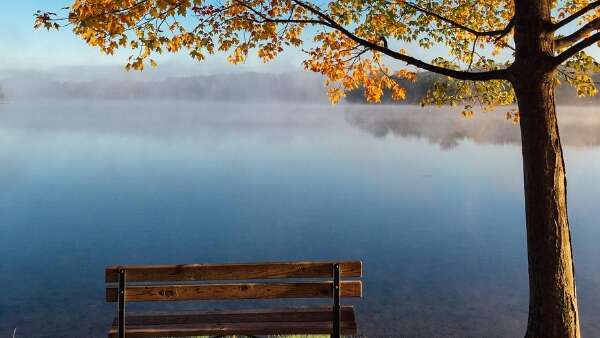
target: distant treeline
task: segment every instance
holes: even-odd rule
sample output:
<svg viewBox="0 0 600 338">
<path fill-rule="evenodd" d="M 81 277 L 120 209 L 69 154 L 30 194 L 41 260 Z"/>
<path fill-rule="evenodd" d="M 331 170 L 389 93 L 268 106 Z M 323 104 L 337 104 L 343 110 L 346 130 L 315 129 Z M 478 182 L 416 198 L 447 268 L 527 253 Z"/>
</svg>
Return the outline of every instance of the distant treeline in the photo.
<svg viewBox="0 0 600 338">
<path fill-rule="evenodd" d="M 290 102 L 327 102 L 326 93 L 323 89 L 321 78 L 314 74 L 300 72 L 280 74 L 249 73 L 229 74 L 205 76 L 177 77 L 161 79 L 139 80 L 132 80 L 123 75 L 113 79 L 97 79 L 85 81 L 70 80 L 66 81 L 55 80 L 50 78 L 44 78 L 27 81 L 21 79 L 8 89 L 11 95 L 21 99 L 25 98 L 58 99 L 104 99 L 115 100 L 138 99 L 160 99 L 195 100 L 225 102 L 271 101 Z"/>
<path fill-rule="evenodd" d="M 294 72 L 277 74 L 257 73 L 240 73 L 204 76 L 174 77 L 159 79 L 135 79 L 123 73 L 118 76 L 107 76 L 101 79 L 85 80 L 80 81 L 76 78 L 68 80 L 58 80 L 50 76 L 32 75 L 3 78 L 4 91 L 0 88 L 0 101 L 5 100 L 7 95 L 12 100 L 49 99 L 78 99 L 131 100 L 162 99 L 189 100 L 224 102 L 284 102 L 327 103 L 326 92 L 323 87 L 323 78 L 318 74 L 303 72 Z M 397 104 L 419 104 L 421 99 L 434 82 L 439 79 L 438 75 L 426 72 L 421 72 L 414 83 L 404 80 L 399 80 L 407 90 L 406 99 Z M 561 85 L 557 91 L 557 103 L 562 104 L 575 105 L 600 104 L 600 96 L 578 98 L 574 89 L 568 85 Z M 357 89 L 347 95 L 346 102 L 353 103 L 366 103 L 361 89 Z M 388 92 L 382 100 L 386 103 L 393 103 Z"/>
<path fill-rule="evenodd" d="M 430 72 L 420 72 L 415 83 L 402 79 L 398 81 L 403 87 L 407 88 L 406 99 L 402 101 L 392 101 L 391 94 L 388 89 L 383 98 L 382 101 L 386 103 L 391 103 L 417 105 L 421 100 L 435 81 L 441 80 L 441 76 Z M 578 97 L 575 89 L 571 86 L 567 84 L 563 84 L 557 88 L 556 95 L 556 99 L 559 104 L 566 105 L 583 105 L 600 104 L 600 94 L 593 97 Z M 357 103 L 366 103 L 362 89 L 357 89 L 348 94 L 346 98 L 346 102 Z M 600 73 L 593 78 L 600 83 Z"/>
</svg>

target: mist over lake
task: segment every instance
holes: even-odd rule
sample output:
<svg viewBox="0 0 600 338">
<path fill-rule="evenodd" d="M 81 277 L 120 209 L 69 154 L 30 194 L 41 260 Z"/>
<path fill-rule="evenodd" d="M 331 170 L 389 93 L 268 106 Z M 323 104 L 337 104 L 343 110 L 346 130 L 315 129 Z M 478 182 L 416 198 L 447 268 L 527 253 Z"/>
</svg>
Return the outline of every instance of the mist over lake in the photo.
<svg viewBox="0 0 600 338">
<path fill-rule="evenodd" d="M 476 114 L 473 119 L 462 118 L 456 109 L 401 106 L 290 104 L 229 104 L 165 100 L 129 101 L 82 101 L 21 102 L 0 105 L 0 274 L 8 293 L 0 299 L 0 336 L 26 337 L 103 337 L 114 313 L 114 305 L 104 302 L 104 267 L 114 264 L 188 263 L 293 260 L 360 259 L 364 264 L 364 298 L 356 302 L 360 333 L 372 337 L 514 337 L 523 335 L 527 320 L 528 290 L 519 127 L 506 120 L 502 111 Z M 561 130 L 566 151 L 570 211 L 583 337 L 600 337 L 600 235 L 598 199 L 600 195 L 600 115 L 597 108 L 559 107 Z M 206 308 L 231 306 L 226 303 L 207 302 Z"/>
</svg>

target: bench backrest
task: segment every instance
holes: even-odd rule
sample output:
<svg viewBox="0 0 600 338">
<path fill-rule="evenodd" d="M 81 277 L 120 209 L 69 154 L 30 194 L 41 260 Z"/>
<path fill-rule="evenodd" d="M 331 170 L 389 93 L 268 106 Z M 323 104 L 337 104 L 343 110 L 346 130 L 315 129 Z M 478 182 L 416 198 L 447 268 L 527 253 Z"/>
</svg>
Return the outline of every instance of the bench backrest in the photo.
<svg viewBox="0 0 600 338">
<path fill-rule="evenodd" d="M 330 298 L 334 296 L 334 280 L 338 268 L 339 286 L 339 297 L 362 297 L 362 281 L 355 279 L 362 277 L 362 263 L 358 261 L 345 261 L 341 262 L 296 262 L 274 263 L 214 264 L 160 265 L 111 266 L 106 269 L 106 301 L 117 302 L 119 298 L 118 282 L 124 291 L 122 297 L 125 302 L 150 301 L 212 300 L 260 299 L 301 298 Z"/>
</svg>

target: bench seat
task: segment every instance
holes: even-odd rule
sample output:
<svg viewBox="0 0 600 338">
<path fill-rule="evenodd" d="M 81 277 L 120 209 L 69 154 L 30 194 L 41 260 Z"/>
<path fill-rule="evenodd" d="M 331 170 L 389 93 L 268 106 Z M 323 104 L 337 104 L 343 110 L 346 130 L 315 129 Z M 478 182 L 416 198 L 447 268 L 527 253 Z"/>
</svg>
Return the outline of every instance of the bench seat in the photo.
<svg viewBox="0 0 600 338">
<path fill-rule="evenodd" d="M 307 307 L 305 308 L 264 309 L 254 310 L 237 310 L 194 312 L 188 312 L 179 314 L 157 315 L 141 315 L 129 314 L 126 318 L 126 337 L 163 337 L 210 336 L 233 335 L 275 335 L 298 334 L 332 334 L 332 307 Z M 342 335 L 357 335 L 357 329 L 353 306 L 342 306 L 340 327 Z M 109 332 L 109 337 L 118 337 L 118 321 L 116 317 Z"/>
</svg>

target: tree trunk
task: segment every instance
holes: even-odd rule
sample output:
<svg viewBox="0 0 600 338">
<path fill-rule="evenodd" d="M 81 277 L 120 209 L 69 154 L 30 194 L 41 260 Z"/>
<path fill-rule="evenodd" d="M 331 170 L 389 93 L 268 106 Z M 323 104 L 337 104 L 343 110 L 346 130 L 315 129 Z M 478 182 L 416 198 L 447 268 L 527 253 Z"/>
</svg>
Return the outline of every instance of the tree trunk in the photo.
<svg viewBox="0 0 600 338">
<path fill-rule="evenodd" d="M 554 33 L 551 28 L 551 0 L 515 0 L 515 61 L 511 80 L 516 94 L 520 115 L 524 180 L 529 276 L 529 316 L 525 338 L 580 338 L 580 333 L 570 232 L 567 212 L 565 168 L 557 121 L 554 93 Z"/>
<path fill-rule="evenodd" d="M 539 77 L 530 77 L 521 81 L 515 85 L 521 117 L 520 121 L 524 176 L 530 297 L 528 324 L 526 338 L 563 338 L 580 337 L 579 323 L 570 232 L 567 211 L 565 170 L 555 108 L 553 75 L 549 73 Z"/>
</svg>

